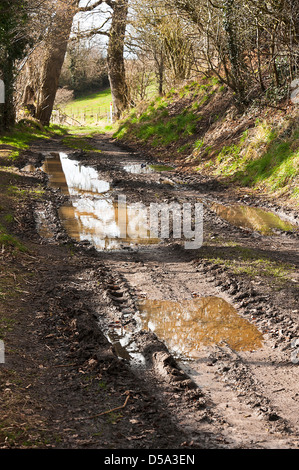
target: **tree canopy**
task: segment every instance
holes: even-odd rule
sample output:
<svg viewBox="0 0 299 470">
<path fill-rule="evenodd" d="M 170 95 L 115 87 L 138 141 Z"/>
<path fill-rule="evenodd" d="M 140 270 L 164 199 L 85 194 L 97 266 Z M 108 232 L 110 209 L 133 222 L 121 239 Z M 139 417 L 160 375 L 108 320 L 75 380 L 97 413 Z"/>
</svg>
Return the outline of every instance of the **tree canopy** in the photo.
<svg viewBox="0 0 299 470">
<path fill-rule="evenodd" d="M 64 61 L 67 53 L 72 57 L 73 41 L 86 41 L 98 36 L 105 36 L 107 40 L 106 51 L 98 56 L 105 59 L 117 118 L 144 93 L 141 88 L 154 74 L 157 91 L 162 95 L 165 89 L 185 80 L 212 74 L 232 90 L 238 111 L 244 110 L 252 100 L 259 98 L 266 100 L 285 95 L 291 81 L 298 77 L 299 57 L 299 4 L 291 0 L 171 0 L 164 2 L 157 0 L 78 0 L 10 1 L 2 0 L 0 7 L 0 77 L 6 84 L 6 104 L 1 108 L 0 127 L 5 128 L 13 124 L 16 106 L 23 106 L 31 115 L 45 124 L 49 123 Z M 81 13 L 81 28 L 76 31 L 72 29 L 74 17 Z M 91 15 L 94 19 L 90 27 L 87 20 Z"/>
</svg>

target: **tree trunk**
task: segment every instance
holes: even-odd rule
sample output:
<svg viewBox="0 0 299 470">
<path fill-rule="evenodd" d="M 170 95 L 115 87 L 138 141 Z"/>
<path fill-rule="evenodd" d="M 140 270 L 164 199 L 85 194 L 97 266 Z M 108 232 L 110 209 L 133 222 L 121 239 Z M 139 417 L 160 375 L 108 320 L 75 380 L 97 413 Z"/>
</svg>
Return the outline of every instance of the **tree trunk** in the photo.
<svg viewBox="0 0 299 470">
<path fill-rule="evenodd" d="M 129 102 L 128 89 L 126 82 L 124 56 L 124 42 L 127 23 L 128 7 L 128 0 L 115 0 L 113 7 L 112 20 L 109 35 L 109 40 L 107 58 L 109 78 L 116 118 L 119 119 L 127 107 Z"/>
<path fill-rule="evenodd" d="M 6 61 L 5 66 L 2 71 L 3 75 L 2 75 L 5 88 L 4 91 L 4 102 L 1 106 L 0 121 L 0 130 L 9 130 L 15 123 L 15 117 L 14 94 L 14 63 L 13 58 L 7 57 Z"/>
<path fill-rule="evenodd" d="M 40 121 L 44 125 L 49 125 L 58 86 L 59 79 L 66 52 L 74 16 L 77 10 L 77 6 L 78 2 L 73 0 L 66 2 L 62 0 L 58 0 L 56 6 L 55 15 L 51 29 L 41 47 L 37 49 L 30 59 L 26 67 L 27 73 L 27 77 L 23 102 L 24 107 L 26 107 L 30 114 Z"/>
<path fill-rule="evenodd" d="M 245 76 L 244 72 L 246 68 L 243 59 L 243 55 L 241 50 L 241 46 L 238 41 L 235 31 L 234 2 L 234 0 L 225 0 L 223 9 L 224 17 L 224 26 L 227 36 L 227 46 L 231 65 L 232 87 L 235 92 L 235 102 L 239 111 L 243 111 L 244 107 L 247 103 L 245 96 Z"/>
</svg>

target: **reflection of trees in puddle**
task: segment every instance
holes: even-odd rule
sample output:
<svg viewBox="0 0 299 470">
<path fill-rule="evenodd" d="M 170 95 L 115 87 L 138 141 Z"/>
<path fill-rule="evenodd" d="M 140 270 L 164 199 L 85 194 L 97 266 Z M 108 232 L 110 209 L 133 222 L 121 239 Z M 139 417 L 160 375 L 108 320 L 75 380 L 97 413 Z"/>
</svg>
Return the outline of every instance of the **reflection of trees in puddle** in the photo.
<svg viewBox="0 0 299 470">
<path fill-rule="evenodd" d="M 97 172 L 94 168 L 81 165 L 78 161 L 69 159 L 66 154 L 60 153 L 46 159 L 42 169 L 49 175 L 51 186 L 60 189 L 71 198 L 71 204 L 62 206 L 58 212 L 69 235 L 78 241 L 86 240 L 91 242 L 98 249 L 112 249 L 119 248 L 120 244 L 143 243 L 153 243 L 158 241 L 150 239 L 147 223 L 147 210 L 142 205 L 136 204 L 122 207 L 107 196 L 111 185 L 106 181 L 100 180 Z"/>
<path fill-rule="evenodd" d="M 250 350 L 262 347 L 262 335 L 255 326 L 239 316 L 234 308 L 223 299 L 216 297 L 203 297 L 203 298 L 191 300 L 185 300 L 178 302 L 174 301 L 142 300 L 138 303 L 141 314 L 141 319 L 144 329 L 154 331 L 158 337 L 164 340 L 173 353 L 179 357 L 196 358 L 202 345 L 218 344 L 224 341 L 234 350 Z"/>
<path fill-rule="evenodd" d="M 107 192 L 110 188 L 110 184 L 106 181 L 100 180 L 97 172 L 94 168 L 81 165 L 78 161 L 69 159 L 67 155 L 63 153 L 55 154 L 51 158 L 47 158 L 44 163 L 43 170 L 50 176 L 50 184 L 54 187 L 58 187 L 66 194 L 73 196 L 80 195 L 81 193 L 100 194 Z"/>
<path fill-rule="evenodd" d="M 59 212 L 63 223 L 69 235 L 76 240 L 89 240 L 97 249 L 109 249 L 118 248 L 120 244 L 141 243 L 150 243 L 155 241 L 150 238 L 147 224 L 147 211 L 140 209 L 139 205 L 128 206 L 124 209 L 120 209 L 117 203 L 109 199 L 104 199 L 92 200 L 82 197 L 72 202 L 72 206 L 62 206 Z M 124 237 L 120 225 L 124 220 L 126 228 Z"/>
<path fill-rule="evenodd" d="M 156 172 L 162 172 L 173 171 L 174 167 L 166 165 L 159 164 L 153 165 L 155 164 L 139 163 L 131 163 L 123 166 L 123 169 L 129 173 L 138 174 L 147 173 L 145 174 Z"/>
<path fill-rule="evenodd" d="M 272 213 L 259 208 L 238 205 L 226 206 L 216 203 L 212 203 L 210 207 L 214 211 L 221 217 L 233 224 L 242 227 L 258 231 L 264 234 L 269 234 L 274 229 L 279 229 L 285 231 L 290 231 L 295 229 L 296 227 L 290 223 L 283 220 L 278 216 Z"/>
<path fill-rule="evenodd" d="M 129 361 L 133 361 L 141 365 L 145 364 L 145 359 L 139 351 L 137 345 L 133 339 L 131 334 L 122 327 L 117 333 L 115 330 L 110 330 L 108 334 L 108 339 L 112 344 L 117 355 L 122 358 Z"/>
</svg>

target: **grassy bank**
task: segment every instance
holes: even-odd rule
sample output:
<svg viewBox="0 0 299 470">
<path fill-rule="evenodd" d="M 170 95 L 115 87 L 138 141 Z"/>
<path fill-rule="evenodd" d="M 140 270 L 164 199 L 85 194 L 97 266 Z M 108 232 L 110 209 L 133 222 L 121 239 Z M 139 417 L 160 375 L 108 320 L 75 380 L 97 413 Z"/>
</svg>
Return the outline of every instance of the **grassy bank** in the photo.
<svg viewBox="0 0 299 470">
<path fill-rule="evenodd" d="M 0 166 L 6 163 L 11 164 L 17 161 L 23 151 L 29 149 L 30 145 L 34 140 L 51 138 L 54 134 L 62 135 L 67 132 L 63 127 L 52 125 L 49 127 L 43 127 L 34 122 L 26 121 L 18 124 L 9 132 L 0 134 Z"/>
<path fill-rule="evenodd" d="M 276 107 L 263 107 L 253 106 L 242 115 L 238 115 L 233 105 L 231 92 L 220 84 L 217 79 L 210 79 L 199 83 L 194 82 L 178 90 L 173 90 L 164 97 L 159 97 L 149 103 L 142 103 L 136 108 L 120 123 L 114 136 L 118 139 L 143 148 L 149 151 L 161 160 L 171 161 L 185 169 L 201 173 L 238 186 L 291 200 L 299 205 L 299 130 L 298 107 L 285 104 Z"/>
<path fill-rule="evenodd" d="M 31 143 L 37 140 L 50 138 L 54 135 L 64 135 L 66 130 L 58 126 L 52 126 L 45 128 L 34 122 L 26 121 L 18 124 L 9 132 L 4 133 L 0 135 L 0 252 L 4 253 L 9 252 L 27 252 L 26 248 L 14 234 L 16 223 L 16 208 L 23 204 L 28 196 L 33 197 L 38 197 L 42 194 L 42 190 L 39 185 L 28 187 L 23 184 L 21 176 L 16 167 L 23 152 L 30 148 Z"/>
</svg>

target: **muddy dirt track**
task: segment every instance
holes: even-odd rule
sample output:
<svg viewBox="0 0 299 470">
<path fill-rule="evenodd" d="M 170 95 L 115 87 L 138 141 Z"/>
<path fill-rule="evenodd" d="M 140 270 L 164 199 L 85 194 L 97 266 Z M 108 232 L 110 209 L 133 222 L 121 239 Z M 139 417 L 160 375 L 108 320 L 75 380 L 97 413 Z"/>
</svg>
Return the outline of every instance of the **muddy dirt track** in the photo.
<svg viewBox="0 0 299 470">
<path fill-rule="evenodd" d="M 104 449 L 292 449 L 299 446 L 299 366 L 297 362 L 298 312 L 298 230 L 276 228 L 269 233 L 235 225 L 217 214 L 214 203 L 232 206 L 239 204 L 273 211 L 293 225 L 299 217 L 294 210 L 281 208 L 266 200 L 256 200 L 246 193 L 236 193 L 207 179 L 177 171 L 147 171 L 148 165 L 154 162 L 149 157 L 119 146 L 108 137 L 99 135 L 89 141 L 101 153 L 73 151 L 64 147 L 59 139 L 35 144 L 25 155 L 19 166 L 22 186 L 29 187 L 38 181 L 45 190 L 44 196 L 28 198 L 18 209 L 16 232 L 31 250 L 18 262 L 7 259 L 7 265 L 27 274 L 21 297 L 4 303 L 7 314 L 18 318 L 6 339 L 6 363 L 0 366 L 2 392 L 6 398 L 2 404 L 3 425 L 1 448 L 22 447 Z M 168 238 L 149 243 L 138 239 L 130 243 L 120 240 L 112 247 L 98 240 L 86 206 L 81 207 L 84 188 L 77 188 L 75 207 L 70 204 L 71 192 L 62 190 L 66 182 L 60 178 L 55 186 L 41 167 L 46 158 L 57 160 L 60 152 L 68 155 L 67 164 L 96 170 L 99 180 L 108 185 L 98 202 L 115 211 L 118 195 L 125 195 L 127 204 L 142 203 L 148 207 L 150 203 L 204 203 L 204 232 L 203 247 L 186 251 L 183 240 Z M 80 222 L 69 222 L 70 212 L 77 214 Z M 64 213 L 69 214 L 65 225 L 59 216 Z M 78 226 L 85 230 L 86 240 L 78 232 Z M 18 429 L 18 440 L 10 437 Z"/>
</svg>

